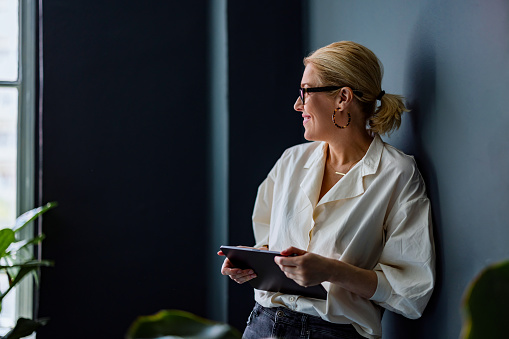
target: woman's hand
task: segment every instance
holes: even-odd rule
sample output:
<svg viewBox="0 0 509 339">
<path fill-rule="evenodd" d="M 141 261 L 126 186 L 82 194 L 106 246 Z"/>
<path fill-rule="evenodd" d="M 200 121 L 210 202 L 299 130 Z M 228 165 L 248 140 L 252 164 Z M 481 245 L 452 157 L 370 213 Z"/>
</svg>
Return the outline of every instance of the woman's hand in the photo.
<svg viewBox="0 0 509 339">
<path fill-rule="evenodd" d="M 253 270 L 249 269 L 241 270 L 243 269 L 235 268 L 234 266 L 228 258 L 225 259 L 221 268 L 221 274 L 229 276 L 233 280 L 240 284 L 241 284 L 250 280 L 256 278 L 256 274 L 254 274 Z M 225 256 L 225 254 L 221 251 L 216 253 L 221 256 Z"/>
<path fill-rule="evenodd" d="M 375 293 L 377 286 L 377 276 L 375 272 L 371 270 L 366 270 L 338 260 L 325 257 L 293 247 L 287 249 L 280 252 L 284 257 L 276 257 L 275 261 L 280 267 L 287 277 L 292 279 L 301 286 L 312 286 L 327 281 L 338 285 L 345 289 L 362 297 L 368 299 Z"/>
<path fill-rule="evenodd" d="M 275 261 L 286 276 L 292 279 L 301 286 L 310 286 L 317 285 L 325 281 L 330 281 L 331 271 L 334 268 L 331 259 L 315 254 L 293 247 L 291 247 L 280 252 L 282 256 L 275 257 Z"/>
</svg>

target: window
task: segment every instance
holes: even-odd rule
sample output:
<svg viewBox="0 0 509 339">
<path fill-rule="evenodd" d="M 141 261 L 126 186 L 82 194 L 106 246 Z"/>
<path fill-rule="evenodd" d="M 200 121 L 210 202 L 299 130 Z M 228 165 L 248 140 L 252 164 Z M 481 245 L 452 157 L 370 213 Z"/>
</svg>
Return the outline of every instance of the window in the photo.
<svg viewBox="0 0 509 339">
<path fill-rule="evenodd" d="M 35 136 L 35 69 L 36 13 L 35 0 L 0 0 L 0 228 L 12 226 L 17 215 L 34 207 Z M 0 314 L 0 334 L 4 334 L 8 327 L 12 327 L 19 316 L 32 317 L 33 288 L 31 279 L 25 279 L 23 283 L 3 301 L 3 308 Z M 0 276 L 0 290 L 5 291 L 7 280 L 6 276 Z M 24 230 L 26 236 L 31 236 L 33 232 L 33 226 Z"/>
</svg>

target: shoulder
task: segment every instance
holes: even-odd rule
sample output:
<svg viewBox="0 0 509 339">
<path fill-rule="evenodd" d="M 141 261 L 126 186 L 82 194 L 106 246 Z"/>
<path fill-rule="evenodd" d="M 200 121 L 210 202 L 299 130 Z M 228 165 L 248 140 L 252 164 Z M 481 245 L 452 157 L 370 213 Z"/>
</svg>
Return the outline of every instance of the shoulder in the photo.
<svg viewBox="0 0 509 339">
<path fill-rule="evenodd" d="M 297 162 L 302 161 L 307 162 L 309 159 L 322 154 L 324 142 L 308 142 L 296 145 L 289 148 L 285 150 L 280 159 L 283 162 Z"/>
<path fill-rule="evenodd" d="M 425 193 L 425 186 L 424 181 L 416 163 L 415 158 L 411 155 L 406 154 L 402 151 L 384 142 L 384 147 L 381 159 L 381 166 L 382 170 L 385 174 L 383 177 L 390 176 L 392 180 L 388 180 L 397 186 L 403 189 L 410 188 L 421 190 Z"/>
<path fill-rule="evenodd" d="M 391 167 L 401 171 L 413 171 L 417 168 L 415 160 L 413 156 L 407 154 L 393 146 L 389 144 L 384 142 L 384 147 L 381 159 L 385 166 Z"/>
<path fill-rule="evenodd" d="M 323 154 L 324 144 L 323 142 L 306 142 L 306 143 L 295 145 L 285 150 L 273 168 L 269 176 L 277 176 L 280 174 L 285 174 L 294 173 L 297 169 L 302 168 L 320 158 Z"/>
</svg>

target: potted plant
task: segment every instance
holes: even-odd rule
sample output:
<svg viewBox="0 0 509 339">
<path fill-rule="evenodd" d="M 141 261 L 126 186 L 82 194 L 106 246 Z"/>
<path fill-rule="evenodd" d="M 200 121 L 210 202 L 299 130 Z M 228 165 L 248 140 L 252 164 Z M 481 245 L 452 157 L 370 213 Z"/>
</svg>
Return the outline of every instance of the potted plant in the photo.
<svg viewBox="0 0 509 339">
<path fill-rule="evenodd" d="M 28 275 L 33 275 L 37 284 L 38 281 L 38 268 L 45 266 L 52 266 L 54 262 L 47 260 L 36 260 L 31 253 L 30 247 L 41 242 L 45 238 L 43 233 L 31 239 L 25 239 L 21 240 L 16 237 L 22 229 L 42 214 L 58 205 L 55 201 L 45 205 L 26 212 L 17 218 L 14 226 L 9 228 L 0 229 L 0 271 L 6 274 L 8 278 L 9 285 L 6 291 L 0 294 L 0 309 L 1 311 L 2 301 L 6 295 Z M 19 318 L 14 328 L 1 339 L 18 339 L 29 335 L 46 323 L 46 319 L 35 320 L 23 318 Z"/>
</svg>

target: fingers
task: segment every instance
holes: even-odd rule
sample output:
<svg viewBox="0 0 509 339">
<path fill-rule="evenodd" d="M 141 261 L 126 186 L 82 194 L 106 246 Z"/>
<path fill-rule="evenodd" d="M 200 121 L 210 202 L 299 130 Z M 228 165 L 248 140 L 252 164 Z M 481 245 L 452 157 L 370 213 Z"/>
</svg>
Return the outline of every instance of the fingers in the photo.
<svg viewBox="0 0 509 339">
<path fill-rule="evenodd" d="M 224 275 L 229 275 L 233 273 L 236 273 L 237 270 L 241 270 L 234 267 L 231 262 L 228 258 L 225 258 L 225 259 L 221 268 L 221 273 Z"/>
<path fill-rule="evenodd" d="M 276 257 L 275 260 L 276 263 L 284 274 L 289 278 L 295 280 L 299 285 L 303 285 L 298 281 L 300 277 L 299 273 L 300 271 L 296 261 L 300 258 L 292 257 Z"/>
<path fill-rule="evenodd" d="M 253 270 L 250 269 L 244 270 L 236 268 L 228 269 L 229 268 L 225 268 L 222 270 L 222 274 L 228 276 L 233 280 L 240 284 L 241 284 L 257 277 Z"/>
<path fill-rule="evenodd" d="M 252 279 L 256 278 L 256 274 L 250 269 L 241 269 L 233 267 L 232 263 L 231 262 L 228 258 L 225 258 L 221 270 L 221 274 L 229 276 L 230 278 L 240 284 L 241 284 Z"/>
<path fill-rule="evenodd" d="M 275 257 L 274 260 L 276 264 L 280 266 L 281 270 L 285 271 L 284 270 L 283 267 L 289 266 L 287 267 L 293 266 L 293 267 L 297 266 L 297 265 L 293 259 L 295 258 L 291 258 L 288 261 L 286 257 Z"/>
<path fill-rule="evenodd" d="M 331 264 L 337 261 L 334 259 L 326 258 L 319 255 L 304 251 L 305 253 L 297 256 L 283 257 L 276 257 L 275 261 L 286 276 L 292 279 L 301 286 L 313 286 L 321 283 L 325 281 L 330 281 L 331 273 L 334 269 L 335 265 Z M 288 252 L 294 251 L 292 252 L 302 253 L 302 250 L 289 248 Z"/>
<path fill-rule="evenodd" d="M 304 275 L 303 276 L 299 268 L 296 267 L 284 266 L 281 268 L 286 277 L 287 277 L 293 280 L 298 284 L 302 286 L 307 287 L 312 285 L 316 285 Z"/>
<path fill-rule="evenodd" d="M 286 276 L 293 279 L 295 278 L 296 277 L 294 276 L 299 274 L 301 270 L 297 265 L 283 264 L 278 264 L 278 265 L 283 273 L 285 273 Z"/>
<path fill-rule="evenodd" d="M 254 270 L 247 269 L 249 270 L 238 270 L 236 274 L 233 274 L 229 275 L 230 278 L 236 282 L 240 284 L 244 283 L 255 278 L 256 278 L 256 274 L 252 271 Z"/>
<path fill-rule="evenodd" d="M 318 284 L 314 282 L 314 276 L 313 270 L 308 269 L 310 264 L 308 258 L 312 254 L 307 254 L 308 252 L 292 247 L 285 250 L 287 254 L 288 253 L 297 254 L 297 256 L 290 256 L 285 257 L 283 256 L 275 257 L 275 261 L 283 272 L 287 277 L 293 280 L 298 284 L 305 287 Z"/>
<path fill-rule="evenodd" d="M 299 265 L 299 264 L 302 260 L 302 258 L 298 256 L 284 257 L 286 256 L 276 256 L 274 259 L 274 260 L 280 267 L 283 266 L 289 266 L 294 267 Z"/>
<path fill-rule="evenodd" d="M 296 269 L 291 267 L 285 266 L 283 270 L 282 268 L 283 273 L 289 278 L 293 280 L 298 284 L 302 286 L 306 287 L 310 285 L 310 283 L 303 278 Z"/>
</svg>

